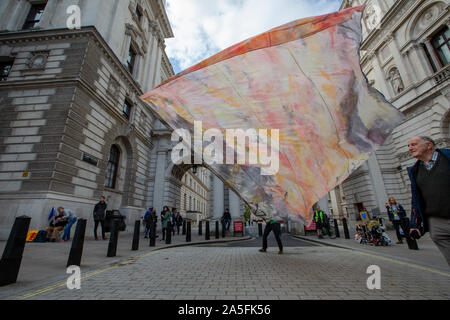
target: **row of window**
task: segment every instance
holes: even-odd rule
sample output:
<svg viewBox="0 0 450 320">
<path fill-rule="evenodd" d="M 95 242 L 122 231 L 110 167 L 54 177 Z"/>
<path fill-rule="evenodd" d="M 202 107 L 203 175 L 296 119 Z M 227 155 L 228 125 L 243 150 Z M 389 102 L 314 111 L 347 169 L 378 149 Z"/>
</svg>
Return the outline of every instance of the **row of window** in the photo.
<svg viewBox="0 0 450 320">
<path fill-rule="evenodd" d="M 206 204 L 203 202 L 201 202 L 197 199 L 191 196 L 189 196 L 189 202 L 187 202 L 187 194 L 184 194 L 184 210 L 189 211 L 195 211 L 206 212 Z"/>
<path fill-rule="evenodd" d="M 47 0 L 37 4 L 32 4 L 29 12 L 25 22 L 22 28 L 24 30 L 37 28 L 38 27 L 47 4 Z M 126 67 L 131 74 L 133 74 L 136 63 L 137 55 L 136 51 L 130 46 L 126 63 Z M 142 9 L 138 4 L 136 7 L 135 16 L 139 23 L 141 23 L 143 16 Z"/>
<path fill-rule="evenodd" d="M 184 181 L 186 185 L 190 185 L 188 186 L 193 189 L 198 193 L 202 195 L 204 197 L 206 197 L 206 191 L 199 186 L 191 177 L 189 177 L 189 184 L 187 183 L 188 175 L 186 174 L 184 178 Z"/>
</svg>

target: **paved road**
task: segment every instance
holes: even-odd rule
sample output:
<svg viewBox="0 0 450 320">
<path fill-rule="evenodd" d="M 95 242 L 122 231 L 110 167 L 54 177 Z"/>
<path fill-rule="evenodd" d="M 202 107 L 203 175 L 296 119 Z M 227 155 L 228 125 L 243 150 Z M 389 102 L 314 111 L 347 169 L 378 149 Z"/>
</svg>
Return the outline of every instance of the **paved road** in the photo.
<svg viewBox="0 0 450 320">
<path fill-rule="evenodd" d="M 247 247 L 262 248 L 262 238 L 254 237 L 253 239 L 241 241 L 225 243 L 221 243 L 201 245 L 201 246 L 216 247 Z M 306 241 L 292 237 L 290 235 L 283 233 L 281 236 L 281 240 L 284 248 L 289 247 L 302 247 L 319 246 L 312 242 Z M 278 251 L 278 247 L 277 243 L 273 234 L 269 234 L 268 239 L 268 251 Z"/>
<path fill-rule="evenodd" d="M 359 251 L 323 246 L 309 246 L 302 242 L 298 242 L 300 246 L 290 246 L 285 248 L 285 254 L 279 256 L 276 247 L 266 253 L 260 253 L 255 247 L 213 246 L 197 246 L 166 249 L 147 253 L 125 262 L 87 273 L 82 273 L 81 290 L 70 290 L 66 288 L 65 278 L 32 290 L 28 288 L 18 289 L 9 296 L 10 299 L 163 299 L 171 300 L 240 299 L 358 299 L 450 299 L 450 273 L 424 267 Z M 381 272 L 381 290 L 368 290 L 366 283 L 369 276 L 366 272 L 370 265 L 379 265 Z"/>
</svg>

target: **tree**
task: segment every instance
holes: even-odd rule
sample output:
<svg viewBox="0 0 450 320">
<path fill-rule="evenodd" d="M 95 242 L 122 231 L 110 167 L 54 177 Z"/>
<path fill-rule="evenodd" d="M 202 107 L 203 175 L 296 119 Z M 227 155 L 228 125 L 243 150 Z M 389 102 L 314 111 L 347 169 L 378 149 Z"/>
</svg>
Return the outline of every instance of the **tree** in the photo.
<svg viewBox="0 0 450 320">
<path fill-rule="evenodd" d="M 244 214 L 244 222 L 246 222 L 250 220 L 251 218 L 251 211 L 249 206 L 245 205 Z"/>
</svg>

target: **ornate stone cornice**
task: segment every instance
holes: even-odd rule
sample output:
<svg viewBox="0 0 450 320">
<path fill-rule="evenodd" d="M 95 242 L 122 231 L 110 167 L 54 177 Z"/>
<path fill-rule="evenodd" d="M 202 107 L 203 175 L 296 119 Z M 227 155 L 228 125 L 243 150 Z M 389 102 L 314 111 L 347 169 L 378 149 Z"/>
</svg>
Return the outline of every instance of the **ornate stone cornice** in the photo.
<svg viewBox="0 0 450 320">
<path fill-rule="evenodd" d="M 414 5 L 418 0 L 401 0 L 396 2 L 381 20 L 379 29 L 374 29 L 369 35 L 363 42 L 361 46 L 361 49 L 369 51 L 376 49 L 386 41 L 386 37 L 395 32 L 396 26 L 402 23 L 403 19 L 401 19 L 405 14 L 406 12 L 414 10 Z"/>
</svg>

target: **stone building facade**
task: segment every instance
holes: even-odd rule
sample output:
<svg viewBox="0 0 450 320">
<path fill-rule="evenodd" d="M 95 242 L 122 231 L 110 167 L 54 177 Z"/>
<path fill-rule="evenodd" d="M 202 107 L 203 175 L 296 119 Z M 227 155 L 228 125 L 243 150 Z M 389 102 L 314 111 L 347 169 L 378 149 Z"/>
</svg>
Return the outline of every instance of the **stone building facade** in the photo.
<svg viewBox="0 0 450 320">
<path fill-rule="evenodd" d="M 185 174 L 182 179 L 180 206 L 182 216 L 187 217 L 193 220 L 198 221 L 204 219 L 209 218 L 209 212 L 210 184 L 210 178 L 211 172 L 207 169 L 203 167 L 195 168 L 188 170 Z"/>
<path fill-rule="evenodd" d="M 181 200 L 182 178 L 190 166 L 176 166 L 171 162 L 170 153 L 173 144 L 170 140 L 171 132 L 139 97 L 174 74 L 165 50 L 164 39 L 173 36 L 163 0 L 36 0 L 5 0 L 0 2 L 0 207 L 0 240 L 7 237 L 15 217 L 24 214 L 32 217 L 31 230 L 45 228 L 51 208 L 61 206 L 72 209 L 78 217 L 88 218 L 88 230 L 92 223 L 92 208 L 102 194 L 106 196 L 109 209 L 117 209 L 127 217 L 127 225 L 132 227 L 134 220 L 139 219 L 147 207 L 154 206 L 159 213 L 164 205 L 180 208 Z M 67 29 L 68 9 L 70 5 L 79 5 L 81 16 L 81 29 Z M 208 210 L 208 217 L 214 214 Z"/>
<path fill-rule="evenodd" d="M 152 129 L 157 122 L 155 115 L 138 97 L 144 92 L 171 76 L 173 72 L 164 50 L 164 38 L 173 36 L 161 1 L 3 1 L 0 5 L 0 60 L 11 66 L 0 82 L 0 202 L 4 210 L 0 216 L 0 237 L 5 239 L 15 216 L 25 214 L 32 217 L 32 228 L 43 228 L 47 223 L 47 217 L 52 207 L 63 206 L 71 209 L 80 217 L 90 218 L 93 206 L 101 195 L 106 195 L 109 209 L 118 209 L 131 221 L 141 216 L 143 210 L 152 199 L 149 162 L 153 146 Z M 82 28 L 73 30 L 66 29 L 67 7 L 73 4 L 80 5 Z"/>
<path fill-rule="evenodd" d="M 370 213 L 379 211 L 386 215 L 384 206 L 389 196 L 393 196 L 410 211 L 410 184 L 406 168 L 414 164 L 415 160 L 408 154 L 407 141 L 414 136 L 427 135 L 434 139 L 440 148 L 448 148 L 450 144 L 450 81 L 450 36 L 449 25 L 450 17 L 448 0 L 344 0 L 340 9 L 365 4 L 366 8 L 362 23 L 364 38 L 361 48 L 361 66 L 370 84 L 380 91 L 396 107 L 405 114 L 406 120 L 396 128 L 382 147 L 370 156 L 368 161 L 351 175 L 344 183 L 330 192 L 328 196 L 330 211 L 337 217 L 348 217 L 355 219 L 364 205 Z"/>
</svg>

